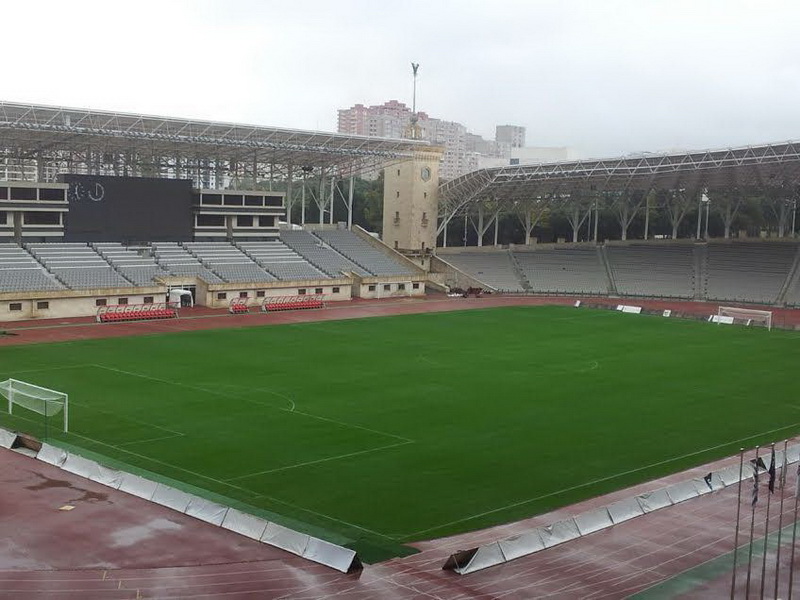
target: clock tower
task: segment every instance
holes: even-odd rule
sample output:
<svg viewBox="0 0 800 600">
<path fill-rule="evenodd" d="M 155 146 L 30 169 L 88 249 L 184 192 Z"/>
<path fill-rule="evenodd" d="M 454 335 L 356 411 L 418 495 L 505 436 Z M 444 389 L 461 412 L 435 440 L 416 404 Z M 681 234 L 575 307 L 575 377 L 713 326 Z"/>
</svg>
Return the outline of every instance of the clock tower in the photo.
<svg viewBox="0 0 800 600">
<path fill-rule="evenodd" d="M 383 232 L 382 238 L 385 244 L 404 252 L 416 254 L 433 250 L 436 245 L 438 202 L 439 168 L 444 148 L 436 146 L 415 148 L 412 159 L 387 166 L 384 171 Z"/>
</svg>

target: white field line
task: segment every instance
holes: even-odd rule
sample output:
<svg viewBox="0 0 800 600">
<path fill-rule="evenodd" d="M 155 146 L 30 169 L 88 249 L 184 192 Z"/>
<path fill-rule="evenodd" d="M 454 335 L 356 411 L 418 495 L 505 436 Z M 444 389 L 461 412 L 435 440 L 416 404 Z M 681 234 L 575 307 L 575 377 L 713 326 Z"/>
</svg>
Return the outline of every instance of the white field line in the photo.
<svg viewBox="0 0 800 600">
<path fill-rule="evenodd" d="M 728 446 L 736 445 L 742 442 L 761 436 L 797 427 L 800 423 L 795 423 L 787 426 L 762 432 L 749 436 L 702 449 L 697 451 L 674 457 L 586 482 L 535 497 L 523 500 L 446 523 L 405 535 L 400 539 L 410 539 L 426 533 L 462 523 L 520 506 L 575 490 L 618 478 L 627 475 L 701 454 L 717 449 Z"/>
<path fill-rule="evenodd" d="M 182 433 L 178 433 L 176 434 L 150 438 L 125 442 L 117 444 L 117 448 L 118 447 L 128 446 L 142 443 L 146 443 L 165 440 L 172 439 L 186 436 Z"/>
<path fill-rule="evenodd" d="M 290 465 L 234 477 L 226 479 L 225 481 L 235 481 L 293 469 L 322 463 L 362 455 L 396 447 L 407 445 L 414 442 L 408 441 L 404 441 L 396 443 L 348 453 Z"/>
<path fill-rule="evenodd" d="M 311 418 L 336 424 L 342 426 L 365 431 L 409 443 L 415 441 L 410 439 L 390 433 L 377 430 L 362 426 L 312 414 L 297 410 L 293 401 L 285 395 L 272 391 L 255 388 L 242 388 L 246 391 L 268 393 L 290 400 L 291 408 L 284 408 L 240 396 L 237 398 L 256 405 Z M 94 366 L 111 371 L 138 377 L 166 384 L 185 388 L 227 398 L 231 395 L 230 393 L 207 389 L 178 382 L 154 377 L 98 364 L 92 364 Z"/>
</svg>

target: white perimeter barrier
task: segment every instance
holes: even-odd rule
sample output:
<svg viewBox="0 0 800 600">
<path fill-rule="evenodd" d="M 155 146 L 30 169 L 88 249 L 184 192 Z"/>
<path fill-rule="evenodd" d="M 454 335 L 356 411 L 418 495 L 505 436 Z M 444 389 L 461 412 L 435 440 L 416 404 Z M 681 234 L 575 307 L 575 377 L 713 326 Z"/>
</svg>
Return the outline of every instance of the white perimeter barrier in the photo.
<svg viewBox="0 0 800 600">
<path fill-rule="evenodd" d="M 346 573 L 363 568 L 355 551 L 282 526 L 249 514 L 140 476 L 107 467 L 94 461 L 43 442 L 36 459 L 101 484 L 130 494 L 211 524 L 292 553 L 303 558 L 329 567 L 341 572 Z M 10 448 L 17 435 L 0 428 L 0 447 Z"/>
<path fill-rule="evenodd" d="M 716 314 L 714 315 L 710 315 L 707 322 L 722 324 L 734 324 L 734 318 L 730 316 L 721 316 Z"/>
<path fill-rule="evenodd" d="M 623 305 L 617 305 L 616 310 L 625 313 L 640 314 L 643 308 L 639 306 Z"/>
<path fill-rule="evenodd" d="M 17 436 L 15 433 L 8 431 L 4 429 L 0 428 L 0 447 L 10 449 L 13 445 L 16 440 Z"/>
<path fill-rule="evenodd" d="M 572 518 L 559 521 L 547 526 L 537 528 L 474 548 L 456 552 L 449 557 L 441 568 L 463 575 L 501 564 L 607 528 L 631 519 L 738 483 L 740 479 L 738 463 L 710 473 L 704 478 L 697 478 L 680 482 L 642 494 L 621 500 L 607 506 L 582 513 Z M 786 465 L 800 460 L 800 444 L 787 448 Z M 776 467 L 784 464 L 783 451 L 775 450 Z M 750 478 L 752 473 L 750 466 L 746 464 L 741 475 L 742 480 Z M 761 456 L 765 464 L 764 470 L 769 469 L 770 455 Z"/>
</svg>

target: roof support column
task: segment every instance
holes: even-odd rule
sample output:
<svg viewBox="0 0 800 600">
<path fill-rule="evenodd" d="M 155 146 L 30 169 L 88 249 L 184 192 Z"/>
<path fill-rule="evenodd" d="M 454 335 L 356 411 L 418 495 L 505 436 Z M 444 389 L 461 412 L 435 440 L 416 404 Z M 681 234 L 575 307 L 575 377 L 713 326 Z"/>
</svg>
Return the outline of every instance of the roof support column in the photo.
<svg viewBox="0 0 800 600">
<path fill-rule="evenodd" d="M 294 198 L 293 193 L 294 193 L 293 182 L 293 164 L 290 162 L 287 166 L 286 204 L 286 220 L 288 224 L 292 224 L 291 215 L 294 202 Z"/>
</svg>

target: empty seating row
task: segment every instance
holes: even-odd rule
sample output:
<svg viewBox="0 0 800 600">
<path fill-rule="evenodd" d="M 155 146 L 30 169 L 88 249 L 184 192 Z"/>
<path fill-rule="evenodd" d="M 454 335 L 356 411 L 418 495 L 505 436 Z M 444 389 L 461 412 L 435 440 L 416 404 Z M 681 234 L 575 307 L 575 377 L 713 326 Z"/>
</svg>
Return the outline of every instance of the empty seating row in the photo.
<svg viewBox="0 0 800 600">
<path fill-rule="evenodd" d="M 275 281 L 275 277 L 266 271 L 238 248 L 227 242 L 186 242 L 183 246 L 205 266 L 226 282 L 266 282 Z"/>
<path fill-rule="evenodd" d="M 706 295 L 708 299 L 764 303 L 774 303 L 794 262 L 797 246 L 793 244 L 771 243 L 759 243 L 709 244 L 707 248 L 707 274 Z"/>
<path fill-rule="evenodd" d="M 223 283 L 224 280 L 208 269 L 195 257 L 179 244 L 175 242 L 159 242 L 152 245 L 152 251 L 157 264 L 170 274 L 176 276 L 199 277 L 209 283 Z"/>
<path fill-rule="evenodd" d="M 534 251 L 524 251 L 513 253 L 533 292 L 592 294 L 604 294 L 608 292 L 608 283 L 604 265 L 595 247 L 571 247 L 567 248 L 539 249 Z"/>
<path fill-rule="evenodd" d="M 168 276 L 169 272 L 157 264 L 148 247 L 126 247 L 119 243 L 95 243 L 93 248 L 121 274 L 135 285 L 142 286 L 153 285 L 153 278 Z"/>
<path fill-rule="evenodd" d="M 26 250 L 20 246 L 13 244 L 1 244 L 0 249 L 0 292 L 33 291 L 45 291 L 65 289 L 65 286 L 50 273 Z"/>
<path fill-rule="evenodd" d="M 362 277 L 367 277 L 373 274 L 358 265 L 325 243 L 319 238 L 306 231 L 281 231 L 281 241 L 302 256 L 315 267 L 333 277 L 341 277 L 343 273 L 354 273 Z"/>
<path fill-rule="evenodd" d="M 109 288 L 117 288 L 132 287 L 131 283 L 114 269 L 107 260 L 86 244 L 72 243 L 43 243 L 41 244 L 28 244 L 27 248 L 36 259 L 61 282 L 68 287 L 74 289 Z"/>
<path fill-rule="evenodd" d="M 455 254 L 444 254 L 441 258 L 482 282 L 500 291 L 507 291 L 518 292 L 524 289 L 522 282 L 516 272 L 511 256 L 505 250 L 496 252 L 462 252 Z"/>
<path fill-rule="evenodd" d="M 322 230 L 314 232 L 316 236 L 320 238 L 339 252 L 371 273 L 380 276 L 411 275 L 417 272 L 388 253 L 376 248 L 356 234 L 348 230 Z"/>
<path fill-rule="evenodd" d="M 606 246 L 606 254 L 618 293 L 622 295 L 691 298 L 694 294 L 695 280 L 693 247 L 689 245 L 661 246 L 632 244 L 628 246 Z"/>
<path fill-rule="evenodd" d="M 266 298 L 262 306 L 263 312 L 268 312 L 292 310 L 314 309 L 324 307 L 324 302 L 322 296 L 312 295 L 299 295 L 295 296 L 285 296 Z"/>
<path fill-rule="evenodd" d="M 97 313 L 97 321 L 102 323 L 111 322 L 154 320 L 177 318 L 179 312 L 174 308 L 165 304 L 151 304 L 147 305 L 115 305 L 104 307 Z"/>
<path fill-rule="evenodd" d="M 277 241 L 253 242 L 242 242 L 237 245 L 250 257 L 266 270 L 278 279 L 283 280 L 326 279 L 330 276 L 316 268 L 291 248 L 284 243 Z"/>
</svg>

